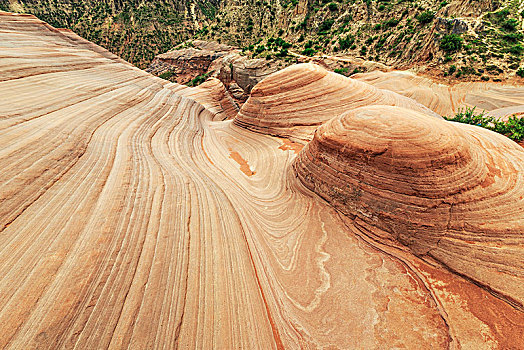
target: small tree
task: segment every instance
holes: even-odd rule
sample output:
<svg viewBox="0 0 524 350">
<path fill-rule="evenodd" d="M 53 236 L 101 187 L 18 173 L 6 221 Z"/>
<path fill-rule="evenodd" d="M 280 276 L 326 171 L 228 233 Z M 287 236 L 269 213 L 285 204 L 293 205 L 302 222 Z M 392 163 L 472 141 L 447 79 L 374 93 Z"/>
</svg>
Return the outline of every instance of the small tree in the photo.
<svg viewBox="0 0 524 350">
<path fill-rule="evenodd" d="M 458 51 L 462 48 L 463 44 L 463 40 L 459 35 L 453 34 L 446 34 L 442 39 L 440 43 L 440 48 L 444 51 L 448 53 L 453 53 Z"/>
<path fill-rule="evenodd" d="M 433 12 L 429 11 L 424 11 L 416 16 L 416 18 L 421 24 L 425 24 L 429 23 L 434 19 L 435 15 Z"/>
</svg>

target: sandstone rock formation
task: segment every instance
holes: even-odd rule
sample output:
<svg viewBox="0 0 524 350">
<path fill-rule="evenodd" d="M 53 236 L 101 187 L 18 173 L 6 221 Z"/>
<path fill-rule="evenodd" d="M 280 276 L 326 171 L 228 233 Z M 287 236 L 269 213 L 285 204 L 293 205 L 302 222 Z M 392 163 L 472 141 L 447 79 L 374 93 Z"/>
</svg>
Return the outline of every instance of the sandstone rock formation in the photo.
<svg viewBox="0 0 524 350">
<path fill-rule="evenodd" d="M 421 259 L 377 227 L 387 228 L 388 216 L 382 224 L 344 215 L 303 185 L 291 166 L 302 146 L 285 139 L 251 132 L 226 119 L 234 113 L 223 87 L 216 79 L 194 89 L 154 77 L 68 32 L 56 30 L 33 17 L 0 13 L 0 216 L 0 348 L 11 349 L 187 349 L 382 349 L 386 348 L 431 349 L 463 348 L 486 349 L 521 349 L 524 336 L 524 314 L 517 304 L 521 293 L 514 282 L 522 276 L 519 211 L 522 176 L 520 155 L 509 141 L 471 127 L 454 128 L 436 118 L 419 116 L 426 109 L 411 101 L 341 77 L 320 79 L 332 106 L 352 91 L 339 86 L 349 84 L 375 94 L 369 100 L 397 101 L 416 110 L 392 118 L 402 121 L 385 139 L 404 138 L 406 129 L 420 131 L 434 126 L 438 129 L 408 138 L 417 149 L 426 147 L 444 168 L 435 168 L 422 153 L 414 158 L 406 150 L 405 173 L 414 160 L 412 173 L 424 175 L 422 164 L 433 170 L 437 178 L 420 177 L 420 186 L 412 179 L 400 185 L 401 172 L 382 173 L 384 186 L 399 183 L 396 193 L 407 192 L 412 206 L 438 201 L 439 189 L 454 201 L 453 209 L 425 207 L 436 214 L 421 231 L 430 241 L 417 236 L 410 244 L 437 260 Z M 312 90 L 317 99 L 308 99 L 299 85 L 294 93 L 283 79 L 281 101 L 319 101 L 328 105 L 320 91 Z M 448 213 L 454 236 L 447 235 L 430 251 L 437 235 L 431 225 L 448 227 L 444 215 Z M 279 84 L 253 88 L 262 96 L 271 96 Z M 342 160 L 325 153 L 315 161 L 341 164 Z M 353 134 L 369 141 L 366 133 L 384 133 L 368 127 Z M 331 172 L 320 180 L 336 182 L 345 172 Z M 396 197 L 385 194 L 379 201 L 393 206 Z M 412 222 L 419 224 L 425 213 L 414 211 Z M 299 162 L 319 143 L 315 141 L 302 152 Z M 463 170 L 453 174 L 453 154 Z M 399 224 L 408 229 L 410 221 L 398 214 Z M 375 141 L 376 156 L 380 157 L 380 140 Z M 462 231 L 458 215 L 467 216 Z M 377 195 L 379 186 L 361 198 Z M 340 159 L 352 149 L 340 148 Z M 461 254 L 454 265 L 446 259 Z M 361 173 L 375 180 L 368 168 Z M 294 110 L 281 108 L 282 117 Z M 432 149 L 442 144 L 443 154 Z M 480 214 L 491 220 L 483 225 Z M 422 181 L 439 187 L 427 188 Z M 332 130 L 332 122 L 321 129 Z M 459 138 L 453 140 L 443 129 Z M 446 170 L 453 176 L 446 181 Z"/>
<path fill-rule="evenodd" d="M 391 91 L 377 89 L 371 85 L 328 71 L 317 65 L 306 63 L 286 68 L 268 77 L 254 88 L 249 99 L 242 107 L 233 123 L 253 131 L 267 134 L 292 137 L 308 141 L 317 127 L 328 120 L 350 109 L 368 105 L 393 105 L 406 107 L 438 117 L 438 115 L 422 105 L 412 100 Z"/>
<path fill-rule="evenodd" d="M 147 71 L 158 76 L 165 72 L 171 75 L 170 80 L 182 84 L 187 83 L 197 76 L 207 74 L 217 77 L 224 84 L 235 100 L 241 103 L 245 102 L 254 86 L 267 76 L 281 69 L 281 63 L 274 60 L 258 59 L 250 59 L 239 54 L 238 50 L 234 47 L 213 42 L 198 40 L 185 42 L 186 47 L 174 50 L 156 56 Z"/>
<path fill-rule="evenodd" d="M 524 89 L 522 85 L 495 83 L 465 82 L 450 86 L 440 82 L 435 82 L 428 78 L 419 76 L 407 71 L 392 71 L 388 72 L 374 71 L 369 73 L 355 74 L 353 78 L 372 85 L 378 88 L 393 91 L 413 99 L 441 115 L 452 115 L 457 112 L 459 108 L 467 106 L 475 107 L 479 110 L 491 111 L 498 108 L 514 107 L 513 112 L 523 111 L 520 106 L 524 105 Z"/>
<path fill-rule="evenodd" d="M 250 59 L 237 53 L 233 53 L 224 57 L 221 62 L 217 77 L 227 86 L 229 87 L 231 83 L 236 83 L 244 92 L 245 96 L 244 101 L 249 95 L 253 87 L 258 83 L 271 74 L 279 70 L 281 67 L 278 62 L 274 60 L 258 59 Z"/>
<path fill-rule="evenodd" d="M 317 129 L 314 139 L 304 149 L 294 163 L 297 173 L 304 184 L 346 214 L 361 221 L 366 230 L 373 232 L 375 227 L 380 233 L 409 247 L 417 255 L 431 257 L 516 303 L 522 308 L 524 304 L 524 176 L 524 149 L 505 137 L 482 128 L 448 122 L 404 108 L 384 106 L 368 106 L 355 109 L 331 120 Z"/>
<path fill-rule="evenodd" d="M 204 74 L 208 72 L 213 62 L 222 57 L 235 50 L 234 47 L 213 42 L 209 42 L 198 40 L 187 42 L 187 47 L 170 51 L 157 56 L 149 66 L 146 71 L 156 75 L 160 75 L 167 72 L 173 75 L 169 78 L 175 82 L 182 84 L 187 83 L 196 77 Z"/>
<path fill-rule="evenodd" d="M 501 120 L 507 120 L 512 116 L 518 117 L 520 118 L 524 117 L 524 105 L 517 105 L 515 106 L 506 107 L 490 110 L 487 114 L 491 115 L 492 116 Z"/>
</svg>

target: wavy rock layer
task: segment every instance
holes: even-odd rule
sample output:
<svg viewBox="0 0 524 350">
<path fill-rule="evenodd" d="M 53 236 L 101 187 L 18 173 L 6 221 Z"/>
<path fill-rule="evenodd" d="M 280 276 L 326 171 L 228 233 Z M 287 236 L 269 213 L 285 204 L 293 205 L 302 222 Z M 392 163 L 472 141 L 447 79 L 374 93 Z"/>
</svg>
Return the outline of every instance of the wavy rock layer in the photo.
<svg viewBox="0 0 524 350">
<path fill-rule="evenodd" d="M 513 106 L 495 109 L 488 112 L 489 115 L 499 119 L 507 121 L 511 116 L 514 116 L 520 118 L 524 117 L 524 105 L 516 105 L 518 106 Z"/>
<path fill-rule="evenodd" d="M 430 265 L 408 252 L 369 240 L 352 220 L 342 216 L 298 182 L 290 166 L 300 146 L 288 141 L 240 129 L 225 119 L 228 109 L 215 81 L 202 88 L 188 88 L 153 77 L 69 33 L 57 31 L 34 18 L 0 13 L 0 290 L 0 349 L 105 349 L 148 349 L 201 348 L 206 349 L 391 348 L 518 348 L 524 336 L 524 315 L 500 298 L 441 267 Z"/>
<path fill-rule="evenodd" d="M 350 109 L 370 105 L 391 105 L 405 107 L 435 116 L 434 112 L 412 100 L 390 91 L 378 89 L 368 84 L 328 71 L 317 65 L 306 63 L 292 66 L 272 74 L 255 86 L 248 101 L 243 105 L 234 121 L 235 124 L 256 132 L 273 135 L 290 136 L 308 141 L 317 127 L 332 118 L 341 114 Z"/>
<path fill-rule="evenodd" d="M 393 91 L 415 100 L 440 115 L 452 115 L 465 106 L 476 107 L 479 111 L 483 110 L 488 111 L 505 108 L 512 113 L 524 113 L 524 87 L 517 85 L 509 85 L 497 83 L 464 82 L 451 86 L 435 82 L 428 78 L 422 77 L 406 71 L 381 72 L 377 70 L 369 73 L 358 74 L 354 76 L 356 80 L 370 84 L 378 88 Z"/>
<path fill-rule="evenodd" d="M 515 143 L 504 137 L 480 128 L 451 123 L 398 107 L 371 106 L 354 110 L 330 121 L 318 129 L 312 142 L 302 151 L 294 164 L 297 173 L 306 186 L 348 215 L 364 222 L 369 229 L 376 228 L 409 247 L 418 255 L 432 257 L 460 273 L 486 286 L 522 306 L 524 299 L 524 150 Z"/>
</svg>

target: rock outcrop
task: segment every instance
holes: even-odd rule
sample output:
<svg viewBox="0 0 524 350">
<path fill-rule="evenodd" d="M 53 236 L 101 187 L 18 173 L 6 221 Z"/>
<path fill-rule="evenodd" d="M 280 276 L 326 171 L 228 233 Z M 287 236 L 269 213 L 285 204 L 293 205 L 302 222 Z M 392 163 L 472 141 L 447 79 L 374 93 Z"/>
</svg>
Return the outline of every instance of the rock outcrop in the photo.
<svg viewBox="0 0 524 350">
<path fill-rule="evenodd" d="M 173 50 L 157 56 L 146 71 L 152 74 L 166 78 L 176 83 L 185 84 L 197 77 L 205 75 L 218 78 L 225 86 L 237 103 L 241 104 L 246 101 L 253 87 L 267 76 L 281 69 L 282 63 L 275 60 L 257 59 L 250 59 L 239 54 L 238 48 L 213 42 L 195 40 L 184 43 L 183 48 Z"/>
<path fill-rule="evenodd" d="M 245 102 L 251 92 L 252 88 L 269 75 L 281 69 L 281 65 L 278 61 L 262 59 L 250 59 L 237 53 L 233 53 L 226 56 L 219 62 L 216 62 L 220 69 L 217 69 L 217 76 L 228 88 L 236 85 L 242 90 L 242 94 L 236 97 L 241 101 Z"/>
<path fill-rule="evenodd" d="M 350 109 L 370 105 L 390 105 L 406 107 L 438 118 L 438 115 L 422 105 L 412 100 L 393 92 L 376 88 L 371 85 L 328 71 L 317 65 L 306 63 L 289 67 L 274 74 L 265 79 L 254 88 L 248 101 L 243 105 L 234 121 L 235 124 L 260 133 L 290 137 L 305 140 L 309 140 L 317 127 L 328 120 L 341 114 Z"/>
<path fill-rule="evenodd" d="M 478 127 L 452 123 L 404 108 L 384 106 L 369 106 L 355 109 L 331 120 L 318 128 L 312 141 L 301 152 L 293 164 L 298 176 L 305 185 L 347 215 L 361 222 L 368 232 L 378 231 L 377 236 L 386 236 L 407 246 L 417 255 L 431 257 L 522 307 L 524 303 L 524 161 L 524 149 L 505 137 Z"/>
<path fill-rule="evenodd" d="M 198 40 L 187 42 L 186 47 L 170 51 L 156 56 L 146 71 L 152 74 L 157 75 L 168 74 L 171 81 L 182 84 L 188 83 L 193 79 L 198 76 L 208 73 L 213 62 L 222 57 L 235 50 L 235 48 L 231 46 L 220 44 L 216 42 L 209 42 Z"/>
<path fill-rule="evenodd" d="M 353 75 L 354 79 L 370 84 L 381 89 L 393 91 L 417 101 L 440 115 L 452 115 L 465 106 L 475 107 L 479 110 L 491 111 L 495 109 L 510 107 L 517 112 L 524 103 L 524 89 L 521 85 L 496 83 L 476 82 L 466 82 L 450 85 L 417 75 L 408 71 L 392 71 L 388 72 L 375 71 L 367 73 Z"/>
</svg>

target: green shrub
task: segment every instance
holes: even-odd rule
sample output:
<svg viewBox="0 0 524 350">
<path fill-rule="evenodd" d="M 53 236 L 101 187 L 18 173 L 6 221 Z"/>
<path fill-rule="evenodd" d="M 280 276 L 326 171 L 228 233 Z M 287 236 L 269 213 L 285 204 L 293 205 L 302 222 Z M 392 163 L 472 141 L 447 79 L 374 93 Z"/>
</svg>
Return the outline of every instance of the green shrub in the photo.
<svg viewBox="0 0 524 350">
<path fill-rule="evenodd" d="M 440 44 L 440 48 L 444 51 L 448 53 L 453 53 L 458 51 L 462 48 L 463 44 L 463 40 L 459 35 L 453 34 L 447 34 L 441 39 Z"/>
<path fill-rule="evenodd" d="M 313 56 L 317 51 L 314 49 L 310 47 L 305 49 L 302 52 L 303 55 L 308 56 Z"/>
<path fill-rule="evenodd" d="M 339 46 L 340 50 L 342 50 L 349 49 L 353 44 L 355 40 L 354 36 L 353 35 L 349 35 L 344 38 L 339 38 L 338 43 L 339 41 Z"/>
<path fill-rule="evenodd" d="M 511 18 L 512 19 L 508 19 L 503 22 L 502 27 L 507 30 L 514 31 L 515 31 L 518 25 L 518 20 Z"/>
<path fill-rule="evenodd" d="M 334 23 L 334 20 L 332 19 L 327 19 L 321 23 L 318 30 L 319 34 L 324 34 L 330 31 Z"/>
<path fill-rule="evenodd" d="M 455 116 L 444 116 L 445 120 L 451 121 L 480 126 L 485 128 L 489 128 L 493 127 L 493 119 L 495 118 L 489 116 L 483 111 L 477 115 L 475 112 L 476 107 L 471 108 L 467 106 L 464 110 L 460 109 Z"/>
<path fill-rule="evenodd" d="M 456 67 L 455 65 L 451 65 L 448 70 L 448 74 L 451 75 L 455 72 L 457 68 Z"/>
<path fill-rule="evenodd" d="M 508 48 L 507 51 L 508 52 L 515 55 L 519 55 L 524 51 L 524 47 L 520 44 L 515 44 Z"/>
<path fill-rule="evenodd" d="M 333 12 L 337 11 L 338 9 L 338 5 L 336 3 L 332 2 L 328 4 L 328 9 Z"/>
<path fill-rule="evenodd" d="M 288 56 L 288 50 L 286 48 L 282 48 L 276 55 L 278 57 L 282 58 Z"/>
<path fill-rule="evenodd" d="M 350 75 L 353 75 L 358 73 L 362 73 L 364 71 L 360 70 L 357 66 Z"/>
<path fill-rule="evenodd" d="M 338 69 L 340 68 L 338 68 L 334 70 L 334 72 L 342 75 L 346 76 L 348 72 L 348 68 L 346 67 L 342 68 Z"/>
<path fill-rule="evenodd" d="M 516 75 L 520 77 L 524 78 L 524 68 L 521 67 L 516 71 Z"/>
<path fill-rule="evenodd" d="M 479 126 L 499 133 L 515 141 L 520 141 L 524 140 L 524 117 L 511 116 L 506 122 L 487 115 L 483 112 L 476 114 L 475 111 L 475 107 L 471 108 L 468 107 L 464 110 L 460 109 L 456 115 L 451 117 L 447 116 L 443 116 L 446 120 Z"/>
<path fill-rule="evenodd" d="M 164 72 L 159 75 L 159 77 L 163 79 L 168 80 L 173 76 L 175 75 L 175 73 L 170 71 L 166 71 L 168 72 Z"/>
<path fill-rule="evenodd" d="M 442 1 L 439 5 L 439 9 L 444 7 L 449 4 L 449 2 L 445 0 L 446 1 Z"/>
<path fill-rule="evenodd" d="M 396 27 L 398 25 L 399 21 L 398 19 L 394 19 L 394 18 L 383 22 L 383 25 L 387 27 Z"/>
<path fill-rule="evenodd" d="M 433 12 L 429 11 L 424 11 L 416 16 L 416 19 L 422 24 L 426 24 L 432 22 L 435 16 L 435 15 Z"/>
<path fill-rule="evenodd" d="M 505 121 L 496 121 L 495 126 L 494 132 L 495 131 L 504 135 L 515 141 L 520 141 L 524 140 L 524 117 L 518 117 L 514 115 L 509 117 L 508 121 L 504 122 Z"/>
<path fill-rule="evenodd" d="M 197 86 L 201 84 L 206 81 L 209 76 L 209 75 L 213 73 L 213 71 L 210 71 L 210 72 L 200 75 L 196 77 L 188 83 L 186 84 L 189 86 Z"/>
<path fill-rule="evenodd" d="M 375 49 L 378 50 L 380 50 L 384 45 L 387 40 L 387 36 L 384 36 L 379 39 L 375 45 Z"/>
<path fill-rule="evenodd" d="M 515 33 L 507 33 L 502 35 L 502 39 L 506 40 L 504 41 L 515 43 L 523 39 L 523 34 L 519 32 Z"/>
<path fill-rule="evenodd" d="M 489 65 L 488 65 L 485 67 L 487 71 L 492 72 L 490 73 L 495 73 L 499 74 L 503 73 L 503 70 L 497 66 L 493 64 Z"/>
<path fill-rule="evenodd" d="M 496 16 L 500 18 L 505 18 L 510 14 L 509 9 L 505 8 L 495 13 L 495 17 Z"/>
<path fill-rule="evenodd" d="M 271 43 L 274 43 L 274 45 L 285 49 L 289 48 L 293 45 L 292 44 L 287 42 L 283 39 L 279 37 L 275 39 L 272 38 L 268 39 L 268 43 L 269 45 L 271 39 Z"/>
</svg>

